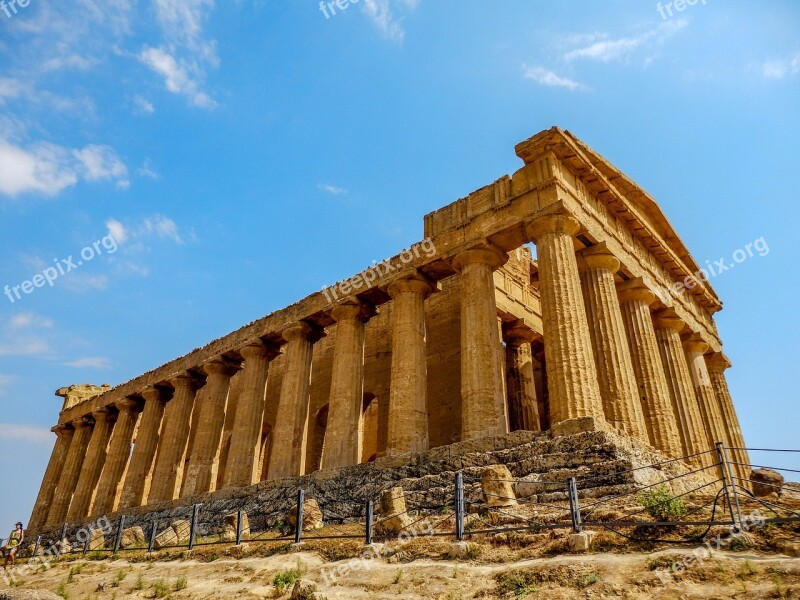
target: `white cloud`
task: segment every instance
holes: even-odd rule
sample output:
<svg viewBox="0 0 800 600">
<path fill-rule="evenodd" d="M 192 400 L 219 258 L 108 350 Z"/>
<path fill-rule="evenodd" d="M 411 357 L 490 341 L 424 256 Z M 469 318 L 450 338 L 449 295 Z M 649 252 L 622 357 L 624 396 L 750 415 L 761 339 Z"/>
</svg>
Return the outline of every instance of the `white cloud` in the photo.
<svg viewBox="0 0 800 600">
<path fill-rule="evenodd" d="M 128 233 L 124 225 L 115 219 L 110 219 L 105 222 L 110 236 L 119 244 L 124 243 L 128 238 Z"/>
<path fill-rule="evenodd" d="M 153 114 L 155 111 L 154 105 L 144 97 L 140 95 L 135 95 L 133 98 L 134 105 L 141 114 Z"/>
<path fill-rule="evenodd" d="M 68 275 L 59 280 L 59 285 L 61 285 L 66 289 L 73 292 L 80 292 L 101 291 L 107 289 L 109 284 L 109 280 L 107 276 L 102 274 L 96 275 L 80 272 L 72 272 Z"/>
<path fill-rule="evenodd" d="M 79 150 L 73 150 L 47 142 L 39 142 L 27 147 L 13 144 L 6 140 L 0 138 L 0 193 L 14 197 L 24 193 L 41 193 L 48 196 L 56 195 L 66 188 L 75 185 L 80 178 L 92 182 L 102 180 L 115 179 L 118 186 L 124 187 L 127 183 L 127 169 L 111 147 L 96 145 L 88 145 Z"/>
<path fill-rule="evenodd" d="M 74 69 L 80 71 L 88 71 L 97 61 L 83 57 L 78 54 L 74 53 L 55 57 L 47 60 L 42 64 L 41 69 L 46 72 L 51 71 L 62 71 L 68 69 Z"/>
<path fill-rule="evenodd" d="M 567 89 L 573 91 L 577 91 L 587 89 L 581 84 L 568 78 L 560 76 L 553 72 L 540 66 L 530 67 L 523 65 L 524 71 L 524 77 L 545 86 L 552 87 L 558 87 Z"/>
<path fill-rule="evenodd" d="M 112 369 L 111 361 L 105 357 L 85 357 L 64 363 L 64 366 L 73 368 L 90 369 Z"/>
<path fill-rule="evenodd" d="M 146 159 L 141 167 L 137 168 L 137 173 L 140 177 L 144 177 L 152 179 L 159 179 L 160 175 L 156 171 L 151 168 L 149 159 Z"/>
<path fill-rule="evenodd" d="M 0 423 L 0 440 L 5 440 L 20 441 L 37 444 L 52 444 L 55 438 L 52 432 L 44 427 L 6 423 Z"/>
<path fill-rule="evenodd" d="M 158 214 L 144 220 L 144 228 L 149 233 L 154 233 L 161 238 L 168 238 L 179 244 L 183 244 L 184 241 L 178 232 L 178 228 L 176 224 L 173 220 L 162 215 Z"/>
<path fill-rule="evenodd" d="M 344 188 L 339 187 L 329 184 L 319 184 L 318 187 L 320 190 L 333 195 L 338 195 L 347 194 L 348 190 Z"/>
<path fill-rule="evenodd" d="M 26 90 L 26 86 L 20 80 L 12 78 L 4 78 L 0 77 L 0 105 L 7 99 L 21 97 Z"/>
<path fill-rule="evenodd" d="M 688 22 L 682 19 L 667 22 L 660 24 L 656 27 L 637 36 L 614 39 L 609 39 L 605 36 L 595 34 L 587 40 L 588 45 L 571 50 L 564 55 L 564 60 L 571 61 L 583 59 L 604 62 L 609 62 L 626 58 L 637 51 L 646 49 L 662 43 L 675 34 L 686 27 Z M 598 37 L 605 38 L 598 41 L 590 41 Z"/>
<path fill-rule="evenodd" d="M 401 24 L 401 20 L 395 16 L 392 7 L 393 2 L 389 0 L 364 0 L 362 9 L 385 38 L 395 42 L 400 43 L 404 40 L 405 32 Z M 414 11 L 419 5 L 422 0 L 399 0 L 400 7 L 408 11 Z"/>
<path fill-rule="evenodd" d="M 148 47 L 139 56 L 140 60 L 152 70 L 163 77 L 167 88 L 172 93 L 186 96 L 194 106 L 210 109 L 216 107 L 217 103 L 201 89 L 200 82 L 192 76 L 188 71 L 193 68 L 190 64 L 179 64 L 175 57 L 162 48 L 156 48 Z"/>
<path fill-rule="evenodd" d="M 49 354 L 53 351 L 50 346 L 44 339 L 36 335 L 23 336 L 18 335 L 9 337 L 4 340 L 0 341 L 0 356 L 39 356 Z"/>
<path fill-rule="evenodd" d="M 13 315 L 8 322 L 9 329 L 38 328 L 52 328 L 54 325 L 54 321 L 47 317 L 30 312 L 23 312 Z"/>
<path fill-rule="evenodd" d="M 7 386 L 16 378 L 12 375 L 0 374 L 0 396 L 6 395 L 7 390 Z"/>
<path fill-rule="evenodd" d="M 773 60 L 765 62 L 762 66 L 762 73 L 765 78 L 770 79 L 782 79 L 788 75 L 797 75 L 800 71 L 800 51 L 790 58 Z"/>
</svg>

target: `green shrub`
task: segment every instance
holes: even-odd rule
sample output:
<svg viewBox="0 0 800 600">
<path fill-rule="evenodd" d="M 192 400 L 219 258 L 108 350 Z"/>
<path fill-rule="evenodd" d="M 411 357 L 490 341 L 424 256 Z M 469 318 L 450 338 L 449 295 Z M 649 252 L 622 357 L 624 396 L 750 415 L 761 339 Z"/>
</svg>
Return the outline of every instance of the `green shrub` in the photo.
<svg viewBox="0 0 800 600">
<path fill-rule="evenodd" d="M 159 579 L 154 585 L 153 588 L 154 598 L 165 598 L 169 594 L 170 590 L 169 588 L 163 579 Z"/>
<path fill-rule="evenodd" d="M 672 498 L 672 492 L 668 486 L 663 485 L 656 488 L 652 488 L 644 492 L 639 494 L 639 501 L 651 517 L 657 521 L 677 521 L 687 513 L 687 509 L 681 498 Z"/>
<path fill-rule="evenodd" d="M 187 578 L 184 576 L 180 576 L 176 581 L 174 587 L 175 591 L 179 591 L 185 589 L 188 585 Z"/>
<path fill-rule="evenodd" d="M 305 567 L 304 569 L 298 560 L 296 568 L 280 572 L 275 575 L 273 579 L 273 584 L 279 593 L 284 593 L 287 589 L 292 587 L 295 581 L 301 577 L 305 572 Z"/>
</svg>

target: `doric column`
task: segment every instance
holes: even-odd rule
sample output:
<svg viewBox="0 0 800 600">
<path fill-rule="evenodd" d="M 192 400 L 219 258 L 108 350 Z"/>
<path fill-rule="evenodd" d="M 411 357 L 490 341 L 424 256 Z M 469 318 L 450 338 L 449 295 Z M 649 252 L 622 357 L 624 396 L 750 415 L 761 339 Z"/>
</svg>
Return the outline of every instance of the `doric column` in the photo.
<svg viewBox="0 0 800 600">
<path fill-rule="evenodd" d="M 149 496 L 147 500 L 148 504 L 161 501 L 171 501 L 179 495 L 179 487 L 183 472 L 196 393 L 196 383 L 188 373 L 184 372 L 170 380 L 174 390 L 173 398 L 166 405 Z"/>
<path fill-rule="evenodd" d="M 620 261 L 611 254 L 603 242 L 580 252 L 578 263 L 581 274 L 582 291 L 588 317 L 589 329 L 605 417 L 608 422 L 632 436 L 645 441 L 649 440 L 637 387 L 636 379 L 621 312 L 614 276 L 620 268 Z"/>
<path fill-rule="evenodd" d="M 732 399 L 724 372 L 731 364 L 723 353 L 719 352 L 706 356 L 706 362 L 715 396 L 720 407 L 726 431 L 726 443 L 736 449 L 729 451 L 729 455 L 732 459 L 741 464 L 736 467 L 737 475 L 744 479 L 750 478 L 749 468 L 742 465 L 749 465 L 750 461 L 740 424 Z M 747 486 L 747 482 L 738 482 L 742 485 Z"/>
<path fill-rule="evenodd" d="M 265 454 L 269 454 L 269 461 L 264 466 L 266 474 L 265 479 L 276 479 L 304 475 L 306 471 L 307 427 L 314 342 L 320 338 L 321 333 L 309 324 L 301 321 L 293 324 L 282 332 L 282 336 L 287 342 L 285 350 L 285 371 L 282 379 L 278 407 L 274 426 L 270 433 L 271 451 L 268 442 L 264 449 Z"/>
<path fill-rule="evenodd" d="M 114 511 L 119 497 L 121 481 L 130 457 L 133 436 L 140 411 L 140 407 L 136 400 L 128 398 L 113 403 L 119 412 L 112 433 L 105 462 L 98 482 L 96 495 L 89 514 L 98 515 L 110 513 Z"/>
<path fill-rule="evenodd" d="M 452 260 L 452 265 L 460 274 L 461 314 L 461 374 L 462 426 L 461 439 L 466 440 L 507 433 L 507 423 L 501 371 L 500 367 L 502 359 L 499 340 L 496 302 L 493 272 L 509 260 L 506 254 L 489 245 L 485 245 L 461 252 Z"/>
<path fill-rule="evenodd" d="M 361 426 L 363 398 L 364 325 L 371 315 L 370 306 L 356 302 L 337 305 L 331 312 L 332 319 L 337 323 L 329 401 L 329 415 L 322 460 L 322 468 L 330 468 L 354 465 L 360 462 L 362 445 L 361 436 Z"/>
<path fill-rule="evenodd" d="M 656 314 L 653 321 L 658 345 L 670 394 L 673 411 L 677 418 L 682 446 L 682 455 L 689 455 L 710 450 L 713 446 L 706 437 L 698 403 L 694 390 L 691 377 L 679 334 L 685 327 L 685 323 L 671 311 L 663 311 Z M 689 459 L 692 464 L 711 464 L 715 460 L 712 454 L 707 454 Z"/>
<path fill-rule="evenodd" d="M 107 448 L 116 415 L 105 407 L 91 413 L 95 423 L 83 463 L 80 476 L 77 483 L 71 504 L 67 513 L 67 521 L 74 521 L 82 519 L 88 516 L 92 500 L 96 491 L 98 481 L 106 459 Z"/>
<path fill-rule="evenodd" d="M 181 494 L 182 498 L 213 491 L 215 487 L 217 466 L 215 460 L 220 444 L 225 418 L 226 404 L 231 376 L 236 371 L 222 359 L 217 358 L 201 366 L 207 377 L 205 386 L 198 392 L 195 408 L 198 418 L 194 420 L 197 430 L 183 480 Z"/>
<path fill-rule="evenodd" d="M 509 419 L 511 431 L 517 430 L 540 431 L 540 420 L 533 371 L 533 361 L 530 342 L 538 336 L 529 328 L 518 322 L 505 329 L 506 376 Z"/>
<path fill-rule="evenodd" d="M 621 285 L 619 293 L 621 308 L 645 420 L 650 442 L 653 446 L 671 457 L 680 457 L 682 450 L 677 421 L 673 411 L 664 369 L 662 364 L 649 306 L 655 301 L 655 296 L 638 278 Z"/>
<path fill-rule="evenodd" d="M 248 345 L 240 350 L 244 363 L 239 397 L 234 418 L 230 445 L 223 480 L 223 487 L 249 486 L 258 481 L 260 466 L 259 462 L 261 438 L 264 415 L 268 373 L 270 361 L 278 355 L 278 350 L 259 341 Z"/>
<path fill-rule="evenodd" d="M 540 284 L 540 291 L 549 397 L 551 429 L 564 421 L 585 417 L 592 417 L 601 424 L 605 421 L 578 270 L 572 237 L 580 230 L 579 222 L 564 211 L 538 217 L 527 224 L 527 235 L 536 242 Z"/>
<path fill-rule="evenodd" d="M 60 424 L 50 429 L 57 437 L 32 513 L 27 530 L 34 530 L 45 524 L 65 462 L 74 432 L 74 428 L 69 424 Z"/>
<path fill-rule="evenodd" d="M 93 420 L 88 417 L 82 417 L 71 421 L 75 432 L 70 443 L 63 469 L 57 485 L 54 497 L 46 523 L 48 526 L 60 524 L 67 518 L 67 514 L 82 468 L 88 445 L 92 435 Z"/>
<path fill-rule="evenodd" d="M 693 335 L 683 342 L 686 359 L 688 364 L 707 437 L 713 446 L 716 442 L 726 442 L 726 433 L 717 399 L 712 386 L 708 369 L 705 361 L 704 354 L 708 347 L 706 343 Z"/>
<path fill-rule="evenodd" d="M 141 394 L 144 400 L 144 408 L 136 435 L 133 451 L 125 478 L 119 505 L 120 510 L 145 504 L 148 479 L 150 478 L 159 441 L 159 434 L 165 405 L 160 389 L 153 387 L 147 387 Z"/>
<path fill-rule="evenodd" d="M 429 282 L 421 278 L 407 278 L 390 285 L 388 291 L 393 300 L 392 309 L 392 347 L 386 456 L 411 452 L 422 452 L 428 450 L 427 375 L 426 332 L 424 300 L 434 290 Z"/>
</svg>

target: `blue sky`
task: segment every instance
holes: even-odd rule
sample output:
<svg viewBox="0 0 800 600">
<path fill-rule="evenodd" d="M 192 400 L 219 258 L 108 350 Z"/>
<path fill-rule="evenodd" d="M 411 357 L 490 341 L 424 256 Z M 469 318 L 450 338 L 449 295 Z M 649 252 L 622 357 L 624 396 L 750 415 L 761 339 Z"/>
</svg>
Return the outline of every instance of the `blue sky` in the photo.
<svg viewBox="0 0 800 600">
<path fill-rule="evenodd" d="M 797 448 L 798 416 L 797 206 L 800 112 L 800 4 L 790 0 L 766 3 L 708 0 L 662 16 L 655 1 L 590 2 L 363 0 L 326 17 L 316 1 L 86 0 L 64 3 L 33 0 L 0 18 L 0 286 L 14 286 L 59 263 L 66 273 L 12 302 L 0 295 L 0 530 L 28 517 L 51 449 L 60 400 L 52 391 L 69 383 L 120 383 L 395 253 L 422 238 L 422 216 L 521 166 L 513 145 L 554 124 L 569 129 L 629 175 L 656 198 L 700 264 L 725 257 L 762 236 L 770 248 L 711 280 L 726 306 L 716 319 L 734 368 L 727 373 L 749 446 Z M 116 252 L 100 244 L 80 266 L 80 251 L 114 233 Z M 63 261 L 72 255 L 76 266 L 68 272 Z"/>
</svg>

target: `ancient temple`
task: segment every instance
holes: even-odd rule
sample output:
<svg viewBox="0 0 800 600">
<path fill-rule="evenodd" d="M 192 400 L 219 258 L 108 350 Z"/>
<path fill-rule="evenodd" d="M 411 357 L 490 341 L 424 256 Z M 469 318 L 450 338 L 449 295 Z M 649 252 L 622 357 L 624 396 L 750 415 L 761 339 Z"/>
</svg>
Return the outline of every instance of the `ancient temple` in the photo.
<svg viewBox="0 0 800 600">
<path fill-rule="evenodd" d="M 73 386 L 56 392 L 66 399 L 53 432 L 58 436 L 28 527 L 54 526 L 112 512 L 356 464 L 516 430 L 549 430 L 554 436 L 599 429 L 615 429 L 652 446 L 664 455 L 702 466 L 715 458 L 702 453 L 721 441 L 736 449 L 745 445 L 723 371 L 729 366 L 712 316 L 723 305 L 654 199 L 610 163 L 567 131 L 552 127 L 515 147 L 523 165 L 519 170 L 425 216 L 423 240 L 398 255 L 116 387 Z M 749 463 L 743 450 L 731 451 L 737 463 Z"/>
</svg>

